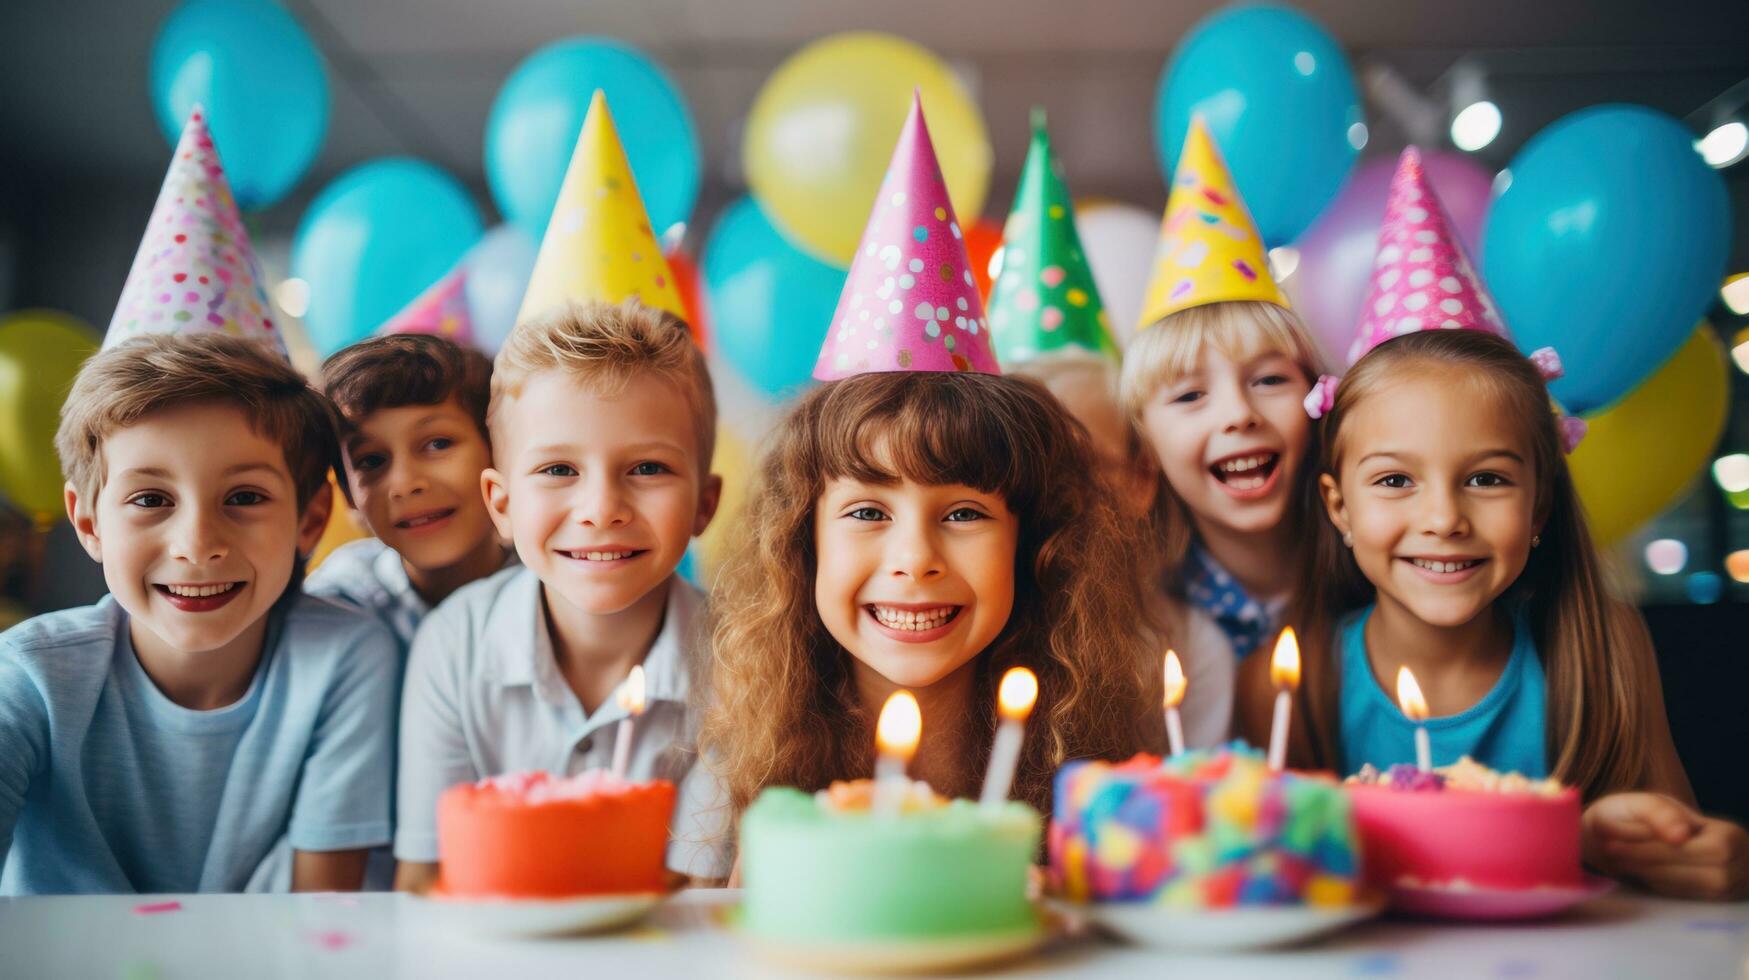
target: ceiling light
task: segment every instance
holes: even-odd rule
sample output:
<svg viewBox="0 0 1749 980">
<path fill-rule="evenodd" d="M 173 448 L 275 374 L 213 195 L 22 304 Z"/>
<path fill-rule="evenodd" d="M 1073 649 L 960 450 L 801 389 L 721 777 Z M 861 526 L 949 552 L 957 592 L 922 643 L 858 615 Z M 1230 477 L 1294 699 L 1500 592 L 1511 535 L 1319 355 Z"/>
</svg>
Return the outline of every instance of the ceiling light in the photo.
<svg viewBox="0 0 1749 980">
<path fill-rule="evenodd" d="M 1741 121 L 1731 121 L 1717 127 L 1696 143 L 1696 148 L 1708 164 L 1716 168 L 1727 168 L 1749 156 L 1749 128 Z"/>
<path fill-rule="evenodd" d="M 1499 109 L 1493 102 L 1484 100 L 1469 104 L 1455 116 L 1451 125 L 1451 139 L 1459 149 L 1474 152 L 1487 146 L 1498 136 L 1502 123 L 1502 117 Z"/>
</svg>

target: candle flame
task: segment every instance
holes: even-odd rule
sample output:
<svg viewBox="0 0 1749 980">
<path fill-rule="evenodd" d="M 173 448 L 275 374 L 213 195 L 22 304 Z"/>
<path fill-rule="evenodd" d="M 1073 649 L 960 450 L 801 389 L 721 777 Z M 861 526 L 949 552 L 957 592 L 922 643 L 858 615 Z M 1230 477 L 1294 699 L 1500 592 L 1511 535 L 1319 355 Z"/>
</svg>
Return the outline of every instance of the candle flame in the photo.
<svg viewBox="0 0 1749 980">
<path fill-rule="evenodd" d="M 1026 721 L 1035 703 L 1038 692 L 1038 683 L 1035 673 L 1024 667 L 1015 667 L 1007 671 L 1000 682 L 998 698 L 1000 717 L 1010 721 Z"/>
<path fill-rule="evenodd" d="M 1289 627 L 1283 630 L 1274 649 L 1271 661 L 1270 675 L 1272 683 L 1277 689 L 1296 689 L 1300 679 L 1300 655 L 1296 637 L 1293 629 Z"/>
<path fill-rule="evenodd" d="M 1428 709 L 1421 690 L 1411 671 L 1406 666 L 1400 668 L 1397 677 L 1397 698 L 1402 711 L 1410 720 L 1418 722 L 1425 720 L 1428 716 Z"/>
<path fill-rule="evenodd" d="M 616 700 L 619 706 L 633 717 L 640 716 L 646 706 L 646 682 L 644 669 L 641 664 L 634 666 L 617 695 Z"/>
<path fill-rule="evenodd" d="M 1164 680 L 1164 703 L 1166 708 L 1176 708 L 1181 704 L 1186 693 L 1187 683 L 1179 658 L 1175 651 L 1169 649 L 1165 655 Z"/>
<path fill-rule="evenodd" d="M 922 724 L 920 708 L 914 695 L 906 690 L 899 690 L 888 698 L 879 717 L 876 734 L 877 748 L 882 755 L 890 755 L 909 760 L 915 752 L 920 739 Z"/>
</svg>

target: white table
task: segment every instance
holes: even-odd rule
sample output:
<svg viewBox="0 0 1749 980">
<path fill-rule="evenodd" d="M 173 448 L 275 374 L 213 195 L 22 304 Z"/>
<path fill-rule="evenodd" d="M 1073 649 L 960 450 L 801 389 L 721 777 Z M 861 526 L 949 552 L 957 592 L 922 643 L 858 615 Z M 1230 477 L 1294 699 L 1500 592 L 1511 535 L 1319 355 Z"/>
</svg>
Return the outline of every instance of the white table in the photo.
<svg viewBox="0 0 1749 980">
<path fill-rule="evenodd" d="M 483 940 L 434 930 L 415 899 L 396 895 L 173 896 L 181 909 L 147 914 L 140 907 L 173 897 L 104 896 L 0 899 L 0 977 L 16 980 L 69 977 L 132 980 L 262 977 L 405 978 L 487 977 L 493 980 L 602 980 L 716 976 L 796 976 L 758 961 L 722 923 L 735 891 L 693 891 L 670 900 L 639 927 L 606 936 L 526 941 Z M 1708 905 L 1616 893 L 1561 919 L 1532 925 L 1490 927 L 1377 920 L 1309 948 L 1241 956 L 1184 956 L 1127 948 L 1098 938 L 1058 939 L 1038 955 L 995 972 L 999 976 L 1202 978 L 1267 976 L 1369 978 L 1408 977 L 1749 977 L 1749 905 Z"/>
</svg>

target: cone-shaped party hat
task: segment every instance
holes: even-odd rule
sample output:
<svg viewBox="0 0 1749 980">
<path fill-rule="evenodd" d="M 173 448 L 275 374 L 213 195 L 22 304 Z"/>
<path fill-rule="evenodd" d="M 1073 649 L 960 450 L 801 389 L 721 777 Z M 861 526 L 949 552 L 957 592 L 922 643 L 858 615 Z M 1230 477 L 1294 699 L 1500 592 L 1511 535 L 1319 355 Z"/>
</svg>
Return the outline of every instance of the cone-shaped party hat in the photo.
<svg viewBox="0 0 1749 980">
<path fill-rule="evenodd" d="M 1171 314 L 1199 305 L 1232 301 L 1263 301 L 1287 308 L 1289 303 L 1270 273 L 1265 245 L 1201 116 L 1192 119 L 1176 168 L 1140 322 L 1144 328 Z"/>
<path fill-rule="evenodd" d="M 559 193 L 517 318 L 520 322 L 571 302 L 619 303 L 631 297 L 686 320 L 686 310 L 640 196 L 603 92 L 595 91 Z"/>
<path fill-rule="evenodd" d="M 186 122 L 104 341 L 105 349 L 142 334 L 219 332 L 264 340 L 285 357 L 286 345 L 275 324 L 258 265 L 205 120 L 204 110 L 197 104 Z"/>
<path fill-rule="evenodd" d="M 472 323 L 466 297 L 466 265 L 459 265 L 423 292 L 382 326 L 378 332 L 382 334 L 420 333 L 441 336 L 461 344 L 472 343 Z"/>
<path fill-rule="evenodd" d="M 1469 259 L 1423 169 L 1419 151 L 1412 145 L 1402 153 L 1390 187 L 1372 276 L 1357 335 L 1347 355 L 1350 364 L 1382 342 L 1396 336 L 1428 329 L 1478 329 L 1505 336 L 1506 330 L 1491 297 Z"/>
<path fill-rule="evenodd" d="M 814 378 L 829 381 L 861 373 L 895 371 L 974 371 L 999 374 L 983 306 L 923 114 L 920 99 L 914 92 L 913 102 L 853 261 L 814 371 Z"/>
<path fill-rule="evenodd" d="M 1042 110 L 1034 110 L 1031 142 L 1013 207 L 1005 224 L 1000 274 L 989 302 L 989 318 L 998 356 L 1004 364 L 1013 365 L 1063 347 L 1077 347 L 1115 359 L 1119 355 L 1095 281 L 1078 237 L 1072 201 L 1049 139 Z"/>
</svg>

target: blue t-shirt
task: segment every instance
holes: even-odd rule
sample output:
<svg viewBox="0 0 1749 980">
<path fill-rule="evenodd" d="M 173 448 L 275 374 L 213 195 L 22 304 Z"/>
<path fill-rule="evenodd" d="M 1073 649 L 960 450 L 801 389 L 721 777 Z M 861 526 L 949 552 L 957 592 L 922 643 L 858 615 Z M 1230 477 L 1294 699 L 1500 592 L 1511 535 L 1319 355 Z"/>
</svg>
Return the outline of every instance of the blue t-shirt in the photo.
<svg viewBox="0 0 1749 980">
<path fill-rule="evenodd" d="M 282 835 L 299 851 L 348 850 L 386 844 L 391 838 L 392 763 L 399 666 L 393 637 L 377 622 L 323 600 L 301 597 L 271 614 L 263 654 L 247 692 L 232 705 L 208 711 L 186 709 L 166 698 L 145 672 L 130 646 L 128 616 L 111 596 L 94 605 L 38 616 L 0 636 L 0 895 L 111 892 L 178 893 L 244 890 Z"/>
<path fill-rule="evenodd" d="M 1514 616 L 1514 643 L 1509 659 L 1496 684 L 1476 705 L 1456 715 L 1428 719 L 1420 724 L 1428 730 L 1433 766 L 1446 766 L 1466 755 L 1500 772 L 1515 771 L 1532 778 L 1547 777 L 1544 672 L 1526 619 L 1521 615 Z M 1345 620 L 1338 630 L 1341 666 L 1340 715 L 1340 748 L 1343 772 L 1350 775 L 1367 762 L 1381 769 L 1397 763 L 1416 764 L 1415 733 L 1417 725 L 1402 713 L 1393 695 L 1383 690 L 1375 677 L 1368 658 L 1364 629 L 1374 607 L 1370 606 Z"/>
</svg>

